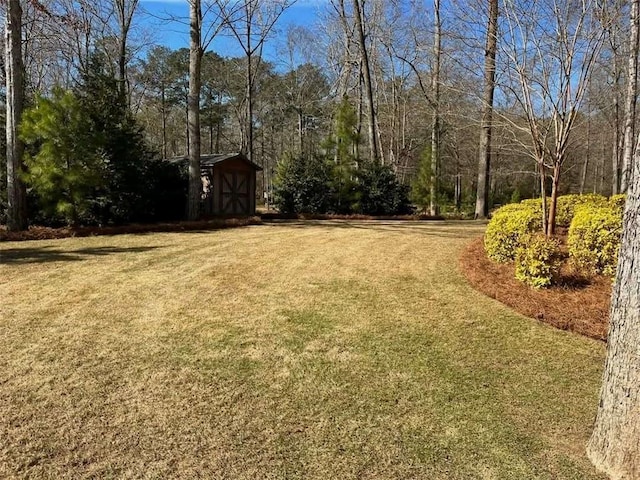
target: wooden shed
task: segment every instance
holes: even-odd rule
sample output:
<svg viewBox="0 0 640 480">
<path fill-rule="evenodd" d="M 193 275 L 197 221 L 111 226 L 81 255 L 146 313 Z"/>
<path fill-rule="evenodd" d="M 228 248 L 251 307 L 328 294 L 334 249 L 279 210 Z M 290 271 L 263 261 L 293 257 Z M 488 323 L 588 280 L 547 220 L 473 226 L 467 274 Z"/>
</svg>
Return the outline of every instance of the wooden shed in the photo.
<svg viewBox="0 0 640 480">
<path fill-rule="evenodd" d="M 263 170 L 260 166 L 252 162 L 243 153 L 232 153 L 230 154 L 210 154 L 201 156 L 201 173 L 203 185 L 202 206 L 202 214 L 207 215 L 218 215 L 241 216 L 255 214 L 256 206 L 256 172 Z M 185 156 L 171 161 L 188 161 Z"/>
</svg>

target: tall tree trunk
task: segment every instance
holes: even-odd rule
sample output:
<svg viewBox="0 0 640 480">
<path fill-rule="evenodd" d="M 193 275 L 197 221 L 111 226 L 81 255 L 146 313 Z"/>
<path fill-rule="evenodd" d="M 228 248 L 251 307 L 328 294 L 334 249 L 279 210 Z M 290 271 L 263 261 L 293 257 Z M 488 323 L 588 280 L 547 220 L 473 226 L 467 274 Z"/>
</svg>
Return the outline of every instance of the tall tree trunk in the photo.
<svg viewBox="0 0 640 480">
<path fill-rule="evenodd" d="M 166 96 L 164 82 L 161 87 L 161 104 L 162 126 L 162 145 L 163 157 L 164 159 L 168 158 L 167 151 L 167 126 L 166 103 Z"/>
<path fill-rule="evenodd" d="M 439 110 L 440 96 L 440 72 L 441 50 L 441 30 L 440 7 L 440 0 L 434 0 L 434 46 L 433 50 L 434 58 L 434 65 L 431 80 L 431 86 L 433 97 L 433 112 L 431 138 L 431 167 L 430 190 L 430 215 L 435 216 L 439 214 L 439 209 L 438 198 L 439 192 L 440 158 L 440 114 Z"/>
<path fill-rule="evenodd" d="M 484 73 L 483 111 L 480 136 L 480 140 L 477 187 L 476 196 L 475 218 L 487 218 L 489 213 L 489 186 L 493 106 L 495 82 L 497 39 L 498 11 L 498 0 L 489 0 L 489 16 L 486 41 Z"/>
<path fill-rule="evenodd" d="M 304 153 L 304 120 L 303 111 L 301 107 L 297 107 L 296 110 L 298 117 L 298 146 L 300 154 L 303 155 Z"/>
<path fill-rule="evenodd" d="M 114 4 L 117 15 L 117 19 L 120 30 L 120 35 L 117 40 L 118 44 L 118 79 L 119 92 L 122 98 L 125 102 L 129 103 L 127 75 L 127 44 L 133 18 L 140 0 L 114 0 Z"/>
<path fill-rule="evenodd" d="M 620 191 L 624 193 L 628 190 L 629 184 L 629 180 L 632 174 L 633 160 L 632 158 L 635 139 L 634 133 L 637 90 L 638 61 L 639 45 L 639 27 L 640 29 L 639 16 L 640 0 L 632 0 L 631 4 L 630 19 L 630 44 L 628 68 L 627 89 L 625 103 L 625 113 L 624 136 L 622 160 L 621 185 Z"/>
<path fill-rule="evenodd" d="M 219 116 L 216 123 L 215 153 L 218 154 L 220 153 L 220 145 L 222 125 L 221 124 L 221 119 Z M 218 110 L 220 111 L 222 103 L 222 94 L 218 92 L 218 101 L 217 99 Z"/>
<path fill-rule="evenodd" d="M 246 113 L 247 117 L 246 121 L 247 139 L 247 156 L 251 162 L 253 159 L 253 83 L 252 60 L 252 56 L 250 52 L 247 56 L 247 64 L 246 73 L 247 77 L 246 94 L 246 105 L 247 109 Z M 250 41 L 250 29 L 248 31 L 248 41 Z"/>
<path fill-rule="evenodd" d="M 621 139 L 620 130 L 620 112 L 618 95 L 617 92 L 614 96 L 614 122 L 613 139 L 611 163 L 612 167 L 611 188 L 614 195 L 619 192 L 621 184 L 621 169 L 620 146 L 623 141 L 623 136 Z"/>
<path fill-rule="evenodd" d="M 631 171 L 628 193 L 624 213 L 623 230 L 615 284 L 612 297 L 607 354 L 599 405 L 593 433 L 587 448 L 588 456 L 597 468 L 609 475 L 612 480 L 630 480 L 640 478 L 640 383 L 640 357 L 637 349 L 640 344 L 640 244 L 637 240 L 640 236 L 640 152 L 636 144 L 634 167 Z"/>
<path fill-rule="evenodd" d="M 188 220 L 197 220 L 200 215 L 200 205 L 202 186 L 200 163 L 201 140 L 200 121 L 201 62 L 202 58 L 201 37 L 202 16 L 201 5 L 201 0 L 190 0 L 190 40 L 189 73 L 188 116 L 188 138 L 189 150 L 188 154 L 189 166 Z"/>
<path fill-rule="evenodd" d="M 8 211 L 7 225 L 9 230 L 16 231 L 27 229 L 26 190 L 21 178 L 23 167 L 22 161 L 24 146 L 18 135 L 18 127 L 22 115 L 24 95 L 24 69 L 22 51 L 22 8 L 19 0 L 8 0 L 6 6 L 5 29 L 6 125 L 6 144 Z"/>
<path fill-rule="evenodd" d="M 370 160 L 376 163 L 379 161 L 378 138 L 376 131 L 376 116 L 373 91 L 368 52 L 366 46 L 363 18 L 363 13 L 361 9 L 361 4 L 359 0 L 353 0 L 353 6 L 359 46 L 362 70 L 362 74 L 364 82 L 366 103 L 368 116 L 368 133 L 370 152 Z"/>
</svg>

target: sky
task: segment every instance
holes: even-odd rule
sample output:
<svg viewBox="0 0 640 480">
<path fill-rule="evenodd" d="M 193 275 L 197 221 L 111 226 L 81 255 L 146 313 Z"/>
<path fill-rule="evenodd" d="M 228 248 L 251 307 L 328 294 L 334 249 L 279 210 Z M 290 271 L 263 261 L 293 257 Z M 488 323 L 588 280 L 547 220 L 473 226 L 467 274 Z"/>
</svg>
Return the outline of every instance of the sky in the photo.
<svg viewBox="0 0 640 480">
<path fill-rule="evenodd" d="M 164 45 L 172 49 L 176 49 L 189 46 L 188 27 L 189 8 L 187 0 L 141 0 L 142 13 L 138 16 L 138 21 L 142 26 L 146 36 L 144 40 L 154 44 Z M 275 36 L 267 40 L 265 45 L 264 56 L 266 60 L 275 62 L 277 58 L 278 35 L 282 35 L 288 27 L 298 25 L 312 27 L 315 23 L 319 13 L 326 3 L 322 0 L 298 0 L 283 13 L 275 27 Z M 225 57 L 239 56 L 243 55 L 235 39 L 224 35 L 219 35 L 214 41 L 210 49 Z M 165 21 L 171 17 L 180 18 L 180 21 Z"/>
</svg>

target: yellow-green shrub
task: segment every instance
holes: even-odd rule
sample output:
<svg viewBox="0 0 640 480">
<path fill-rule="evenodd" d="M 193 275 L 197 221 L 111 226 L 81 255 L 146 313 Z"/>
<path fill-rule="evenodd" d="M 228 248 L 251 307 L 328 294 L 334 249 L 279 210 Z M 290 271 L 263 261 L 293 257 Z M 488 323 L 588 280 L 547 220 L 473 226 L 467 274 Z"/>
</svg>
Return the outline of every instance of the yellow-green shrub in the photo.
<svg viewBox="0 0 640 480">
<path fill-rule="evenodd" d="M 520 245 L 516 250 L 515 265 L 515 278 L 534 288 L 546 288 L 552 285 L 559 274 L 563 256 L 558 241 L 540 234 L 535 235 L 528 235 L 522 238 Z"/>
<path fill-rule="evenodd" d="M 613 195 L 610 197 L 608 202 L 610 206 L 621 214 L 624 210 L 624 208 L 626 200 L 626 195 L 624 194 L 616 194 L 618 195 Z"/>
<path fill-rule="evenodd" d="M 591 206 L 595 207 L 600 206 L 606 206 L 608 202 L 607 198 L 601 195 L 595 194 L 572 194 L 568 195 L 558 196 L 556 210 L 556 225 L 562 227 L 569 227 L 574 216 L 577 208 L 583 206 Z"/>
<path fill-rule="evenodd" d="M 520 204 L 526 206 L 534 208 L 539 209 L 541 210 L 542 206 L 542 199 L 540 198 L 529 198 L 531 199 L 526 199 L 521 201 Z M 548 205 L 550 201 L 550 197 L 547 197 L 547 205 Z"/>
<path fill-rule="evenodd" d="M 568 239 L 569 253 L 571 258 L 576 265 L 590 273 L 596 274 L 615 275 L 622 228 L 622 210 L 608 206 L 592 208 L 580 208 L 576 213 L 570 226 Z"/>
<path fill-rule="evenodd" d="M 520 238 L 541 229 L 541 213 L 534 208 L 528 207 L 521 204 L 510 204 L 497 210 L 493 215 L 487 227 L 484 238 L 484 242 L 485 250 L 489 258 L 497 262 L 503 263 L 511 261 L 515 258 L 516 250 L 520 243 Z"/>
</svg>

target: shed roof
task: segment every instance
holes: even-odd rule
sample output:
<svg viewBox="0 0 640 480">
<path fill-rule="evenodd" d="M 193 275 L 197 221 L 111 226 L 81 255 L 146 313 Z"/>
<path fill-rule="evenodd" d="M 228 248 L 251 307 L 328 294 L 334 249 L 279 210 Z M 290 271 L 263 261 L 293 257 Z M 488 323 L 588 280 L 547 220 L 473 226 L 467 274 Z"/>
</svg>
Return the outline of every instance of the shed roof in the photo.
<svg viewBox="0 0 640 480">
<path fill-rule="evenodd" d="M 263 170 L 263 168 L 250 160 L 242 153 L 235 152 L 237 153 L 215 154 L 209 154 L 201 155 L 200 160 L 201 168 L 206 167 L 213 167 L 213 166 L 229 160 L 239 160 L 245 162 L 257 171 Z M 171 163 L 180 163 L 189 161 L 187 156 L 173 157 L 165 160 Z"/>
</svg>

